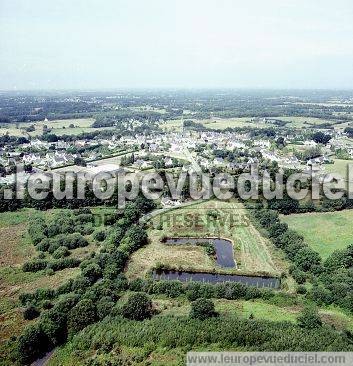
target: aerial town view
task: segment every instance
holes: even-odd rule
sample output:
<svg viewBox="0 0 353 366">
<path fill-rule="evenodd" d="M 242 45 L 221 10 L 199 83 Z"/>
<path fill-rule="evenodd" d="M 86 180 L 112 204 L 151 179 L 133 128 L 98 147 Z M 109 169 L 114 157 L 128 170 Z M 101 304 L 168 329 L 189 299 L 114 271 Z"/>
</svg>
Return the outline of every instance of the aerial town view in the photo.
<svg viewBox="0 0 353 366">
<path fill-rule="evenodd" d="M 350 1 L 252 1 L 249 5 L 235 1 L 95 1 L 60 2 L 0 0 L 0 365 L 68 366 L 257 365 L 353 365 L 353 69 L 353 7 Z"/>
</svg>

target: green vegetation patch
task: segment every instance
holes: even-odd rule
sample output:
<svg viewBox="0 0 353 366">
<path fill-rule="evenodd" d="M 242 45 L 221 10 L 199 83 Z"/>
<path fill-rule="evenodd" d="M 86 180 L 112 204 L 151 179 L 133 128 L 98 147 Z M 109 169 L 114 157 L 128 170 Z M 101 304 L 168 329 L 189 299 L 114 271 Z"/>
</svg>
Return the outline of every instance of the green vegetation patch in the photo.
<svg viewBox="0 0 353 366">
<path fill-rule="evenodd" d="M 338 249 L 343 249 L 353 243 L 353 228 L 352 224 L 353 220 L 353 210 L 344 210 L 342 211 L 320 213 L 315 213 L 295 214 L 282 217 L 282 221 L 286 222 L 290 228 L 296 231 L 300 234 L 304 236 L 305 240 L 311 248 L 320 254 L 323 259 L 328 258 L 331 253 Z"/>
</svg>

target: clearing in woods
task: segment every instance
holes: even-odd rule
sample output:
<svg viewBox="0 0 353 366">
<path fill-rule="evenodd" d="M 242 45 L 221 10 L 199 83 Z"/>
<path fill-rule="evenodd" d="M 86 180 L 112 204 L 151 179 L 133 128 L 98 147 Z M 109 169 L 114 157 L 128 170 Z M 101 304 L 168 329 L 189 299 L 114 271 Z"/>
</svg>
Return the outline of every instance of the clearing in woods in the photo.
<svg viewBox="0 0 353 366">
<path fill-rule="evenodd" d="M 353 210 L 344 210 L 342 211 L 315 213 L 295 214 L 281 217 L 282 221 L 287 223 L 289 227 L 304 236 L 305 240 L 311 248 L 319 253 L 323 259 L 326 259 L 334 250 L 346 248 L 348 245 L 353 244 L 353 229 L 352 225 L 353 215 Z"/>
<path fill-rule="evenodd" d="M 270 241 L 263 237 L 253 225 L 248 220 L 244 206 L 235 200 L 229 202 L 225 201 L 210 200 L 179 208 L 162 213 L 152 218 L 149 222 L 148 234 L 149 238 L 149 244 L 132 254 L 127 270 L 127 275 L 132 278 L 147 274 L 149 270 L 159 264 L 175 268 L 187 270 L 226 273 L 261 274 L 278 275 L 287 267 L 280 252 L 275 250 Z M 161 242 L 162 237 L 217 237 L 229 239 L 233 242 L 235 259 L 239 268 L 224 269 L 217 266 L 215 260 L 206 254 L 203 247 L 188 245 L 167 245 Z"/>
</svg>

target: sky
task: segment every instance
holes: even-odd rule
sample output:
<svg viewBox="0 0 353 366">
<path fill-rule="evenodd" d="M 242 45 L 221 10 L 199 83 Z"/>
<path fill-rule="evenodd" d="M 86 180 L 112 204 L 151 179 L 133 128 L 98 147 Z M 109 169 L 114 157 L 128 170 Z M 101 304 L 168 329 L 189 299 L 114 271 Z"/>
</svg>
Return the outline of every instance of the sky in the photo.
<svg viewBox="0 0 353 366">
<path fill-rule="evenodd" d="M 0 90 L 69 89 L 175 88 L 320 88 L 353 89 L 353 0 L 129 0 L 0 0 Z"/>
</svg>

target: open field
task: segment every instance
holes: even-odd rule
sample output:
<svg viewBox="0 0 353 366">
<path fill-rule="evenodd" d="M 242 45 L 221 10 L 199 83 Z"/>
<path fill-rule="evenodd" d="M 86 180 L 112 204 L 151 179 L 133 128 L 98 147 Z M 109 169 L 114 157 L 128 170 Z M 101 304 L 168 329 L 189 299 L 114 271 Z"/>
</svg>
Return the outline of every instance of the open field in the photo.
<svg viewBox="0 0 353 366">
<path fill-rule="evenodd" d="M 289 127 L 298 128 L 303 128 L 314 127 L 318 125 L 326 123 L 333 124 L 337 123 L 336 121 L 318 118 L 311 117 L 291 116 L 282 116 L 280 117 L 275 117 L 277 118 L 284 121 L 288 121 L 289 123 L 285 126 Z"/>
<path fill-rule="evenodd" d="M 89 118 L 83 118 L 81 119 L 69 119 L 46 121 L 19 123 L 1 124 L 0 131 L 0 135 L 4 135 L 7 133 L 13 136 L 37 136 L 43 134 L 43 128 L 45 125 L 50 128 L 52 133 L 59 135 L 70 134 L 79 134 L 83 132 L 88 132 L 100 130 L 100 128 L 92 128 L 91 126 L 95 119 Z M 25 129 L 33 125 L 35 127 L 35 131 L 31 132 L 26 132 Z"/>
<path fill-rule="evenodd" d="M 193 119 L 195 122 L 200 123 L 206 127 L 206 128 L 213 129 L 223 130 L 227 128 L 240 128 L 244 127 L 253 128 L 267 128 L 271 127 L 276 128 L 275 124 L 270 122 L 262 123 L 264 122 L 251 121 L 252 117 L 225 118 L 213 117 L 209 119 Z M 273 118 L 278 120 L 287 121 L 286 127 L 299 128 L 311 128 L 317 126 L 321 124 L 330 124 L 340 126 L 337 121 L 311 117 L 291 116 L 279 116 Z M 170 120 L 165 122 L 161 127 L 167 131 L 180 131 L 182 124 L 182 119 L 175 120 Z"/>
<path fill-rule="evenodd" d="M 8 265 L 15 266 L 20 265 L 35 254 L 35 250 L 27 234 L 27 222 L 33 213 L 33 210 L 27 209 L 15 212 L 8 212 L 0 213 L 0 267 L 10 266 Z"/>
<path fill-rule="evenodd" d="M 227 128 L 246 127 L 261 127 L 256 124 L 250 121 L 251 118 L 247 117 L 243 117 L 245 118 L 212 118 L 208 120 L 203 120 L 197 121 L 201 123 L 205 126 L 205 127 L 213 129 L 218 129 L 222 130 Z"/>
<path fill-rule="evenodd" d="M 343 249 L 353 243 L 353 229 L 352 225 L 353 217 L 353 210 L 346 210 L 342 211 L 321 213 L 315 213 L 295 214 L 287 216 L 282 216 L 282 220 L 288 224 L 290 228 L 303 235 L 307 243 L 325 259 L 336 249 Z"/>
<path fill-rule="evenodd" d="M 127 273 L 128 277 L 134 277 L 146 275 L 148 271 L 159 263 L 173 267 L 198 271 L 213 271 L 231 273 L 264 273 L 278 275 L 285 269 L 286 265 L 279 252 L 276 252 L 271 243 L 263 237 L 252 225 L 247 218 L 243 206 L 235 201 L 228 202 L 212 200 L 203 202 L 166 212 L 154 217 L 150 220 L 148 232 L 150 244 L 134 253 L 128 263 Z M 202 237 L 219 237 L 232 240 L 234 248 L 234 256 L 238 265 L 237 269 L 224 269 L 217 266 L 215 260 L 206 254 L 202 247 L 185 245 L 169 246 L 162 243 L 161 239 L 166 236 L 171 237 L 185 236 Z M 216 214 L 216 219 L 209 217 L 212 212 Z"/>
<path fill-rule="evenodd" d="M 351 164 L 353 165 L 353 160 L 334 159 L 333 158 L 334 162 L 333 164 L 326 164 L 324 165 L 325 171 L 327 171 L 329 173 L 339 173 L 346 181 L 348 178 L 347 174 L 348 170 L 348 165 Z M 353 177 L 351 178 L 352 180 L 353 178 Z"/>
</svg>

